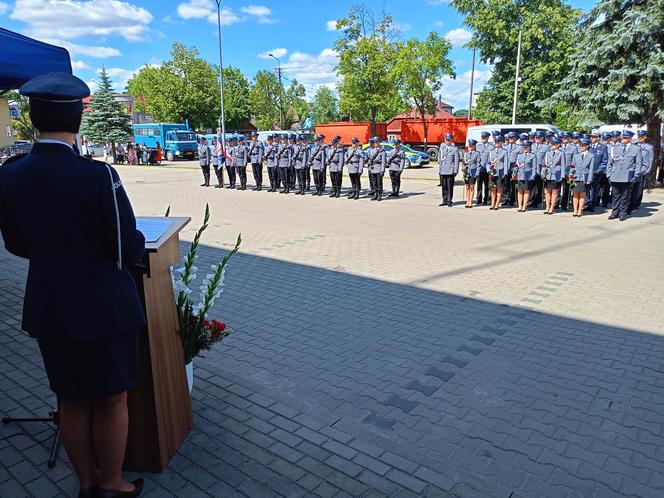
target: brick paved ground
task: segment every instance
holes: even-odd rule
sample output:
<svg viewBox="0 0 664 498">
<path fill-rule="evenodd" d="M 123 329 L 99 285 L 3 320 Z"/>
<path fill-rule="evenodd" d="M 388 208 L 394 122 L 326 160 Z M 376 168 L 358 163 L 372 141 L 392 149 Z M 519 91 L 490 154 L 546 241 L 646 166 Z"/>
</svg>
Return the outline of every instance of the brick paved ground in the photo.
<svg viewBox="0 0 664 498">
<path fill-rule="evenodd" d="M 165 473 L 147 477 L 147 496 L 364 496 L 557 497 L 664 496 L 664 411 L 663 318 L 662 193 L 647 194 L 643 211 L 625 223 L 608 222 L 604 213 L 573 220 L 570 214 L 545 217 L 538 213 L 438 208 L 439 194 L 426 173 L 406 173 L 404 198 L 381 203 L 198 188 L 199 172 L 185 169 L 119 168 L 138 214 L 161 215 L 169 204 L 174 215 L 192 214 L 195 221 L 183 235 L 185 248 L 208 201 L 214 214 L 201 255 L 201 266 L 218 260 L 240 230 L 245 240 L 228 273 L 226 291 L 214 314 L 228 323 L 235 333 L 196 364 L 194 399 L 196 427 Z M 0 411 L 5 415 L 44 414 L 52 402 L 34 342 L 18 331 L 26 264 L 0 251 Z M 67 463 L 46 469 L 49 427 L 3 426 L 0 442 L 0 497 L 68 495 L 77 489 Z"/>
</svg>

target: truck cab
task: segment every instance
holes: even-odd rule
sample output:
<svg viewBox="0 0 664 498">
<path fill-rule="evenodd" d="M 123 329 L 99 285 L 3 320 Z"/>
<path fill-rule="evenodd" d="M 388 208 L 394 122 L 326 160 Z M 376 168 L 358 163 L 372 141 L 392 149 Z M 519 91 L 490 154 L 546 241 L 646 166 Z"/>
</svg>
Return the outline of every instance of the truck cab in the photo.
<svg viewBox="0 0 664 498">
<path fill-rule="evenodd" d="M 149 148 L 156 148 L 158 142 L 162 148 L 165 159 L 171 161 L 177 158 L 195 159 L 198 145 L 194 132 L 188 129 L 186 124 L 168 123 L 144 123 L 133 125 L 134 138 L 134 142 L 141 145 L 144 144 Z"/>
</svg>

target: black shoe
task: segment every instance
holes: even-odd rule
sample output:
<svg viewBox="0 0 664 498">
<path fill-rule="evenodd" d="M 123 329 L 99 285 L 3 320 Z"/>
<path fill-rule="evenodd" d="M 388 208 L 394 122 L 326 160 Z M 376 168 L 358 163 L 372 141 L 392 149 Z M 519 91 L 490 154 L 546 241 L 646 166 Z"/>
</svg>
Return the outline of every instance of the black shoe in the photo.
<svg viewBox="0 0 664 498">
<path fill-rule="evenodd" d="M 608 218 L 610 220 L 612 220 L 618 218 L 618 216 L 614 214 L 610 214 Z"/>
<path fill-rule="evenodd" d="M 214 186 L 216 187 L 214 188 L 222 188 L 224 187 L 220 184 L 218 184 Z"/>
<path fill-rule="evenodd" d="M 97 498 L 99 495 L 99 488 L 97 487 L 94 487 L 90 488 L 80 489 L 78 496 L 78 498 Z"/>
<path fill-rule="evenodd" d="M 338 189 L 335 196 L 337 198 L 339 198 L 341 194 L 341 189 Z"/>
<path fill-rule="evenodd" d="M 203 187 L 208 186 L 206 185 L 208 184 L 204 183 L 199 186 Z"/>
<path fill-rule="evenodd" d="M 378 196 L 378 194 L 374 194 L 371 198 L 372 202 L 373 201 L 377 200 Z"/>
<path fill-rule="evenodd" d="M 451 202 L 449 202 L 448 205 L 448 207 L 453 207 L 453 203 Z"/>
<path fill-rule="evenodd" d="M 253 187 L 252 189 L 250 190 L 255 191 L 259 190 L 258 186 Z"/>
<path fill-rule="evenodd" d="M 448 204 L 444 202 L 443 202 L 439 204 L 439 207 L 445 206 Z"/>
<path fill-rule="evenodd" d="M 134 498 L 139 496 L 143 490 L 144 482 L 142 478 L 139 478 L 131 482 L 135 488 L 132 492 L 124 492 L 112 490 L 107 490 L 99 489 L 97 496 L 100 498 Z"/>
<path fill-rule="evenodd" d="M 621 222 L 626 220 L 627 218 L 627 216 L 620 216 L 619 220 L 621 221 Z"/>
<path fill-rule="evenodd" d="M 336 196 L 336 190 L 333 190 L 331 194 L 329 194 L 329 197 L 332 198 Z"/>
<path fill-rule="evenodd" d="M 379 193 L 376 200 L 379 201 L 383 200 L 382 199 L 382 193 Z"/>
<path fill-rule="evenodd" d="M 389 194 L 388 197 L 394 197 L 397 195 L 393 192 Z"/>
</svg>

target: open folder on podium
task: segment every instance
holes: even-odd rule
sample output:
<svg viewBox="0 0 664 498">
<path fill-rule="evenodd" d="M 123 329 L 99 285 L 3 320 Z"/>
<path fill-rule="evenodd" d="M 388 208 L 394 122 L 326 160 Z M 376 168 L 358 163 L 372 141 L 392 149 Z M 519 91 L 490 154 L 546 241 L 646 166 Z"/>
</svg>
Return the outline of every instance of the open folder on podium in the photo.
<svg viewBox="0 0 664 498">
<path fill-rule="evenodd" d="M 146 236 L 145 270 L 134 274 L 147 317 L 147 327 L 140 335 L 139 378 L 136 387 L 128 392 L 129 422 L 129 432 L 124 466 L 126 470 L 145 472 L 162 472 L 194 425 L 191 401 L 187 386 L 183 353 L 170 268 L 179 261 L 179 233 L 189 222 L 191 218 L 173 217 L 165 218 L 161 217 L 139 218 L 136 225 Z"/>
</svg>

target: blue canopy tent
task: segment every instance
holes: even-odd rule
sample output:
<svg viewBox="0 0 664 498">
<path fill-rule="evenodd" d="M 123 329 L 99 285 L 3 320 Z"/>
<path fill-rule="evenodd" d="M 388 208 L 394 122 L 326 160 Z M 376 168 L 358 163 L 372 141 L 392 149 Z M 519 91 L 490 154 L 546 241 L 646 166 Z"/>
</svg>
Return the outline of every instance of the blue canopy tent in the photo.
<svg viewBox="0 0 664 498">
<path fill-rule="evenodd" d="M 70 57 L 66 49 L 41 42 L 5 29 L 0 28 L 0 72 L 0 95 L 9 90 L 17 88 L 30 79 L 38 75 L 57 71 L 72 73 Z"/>
</svg>

